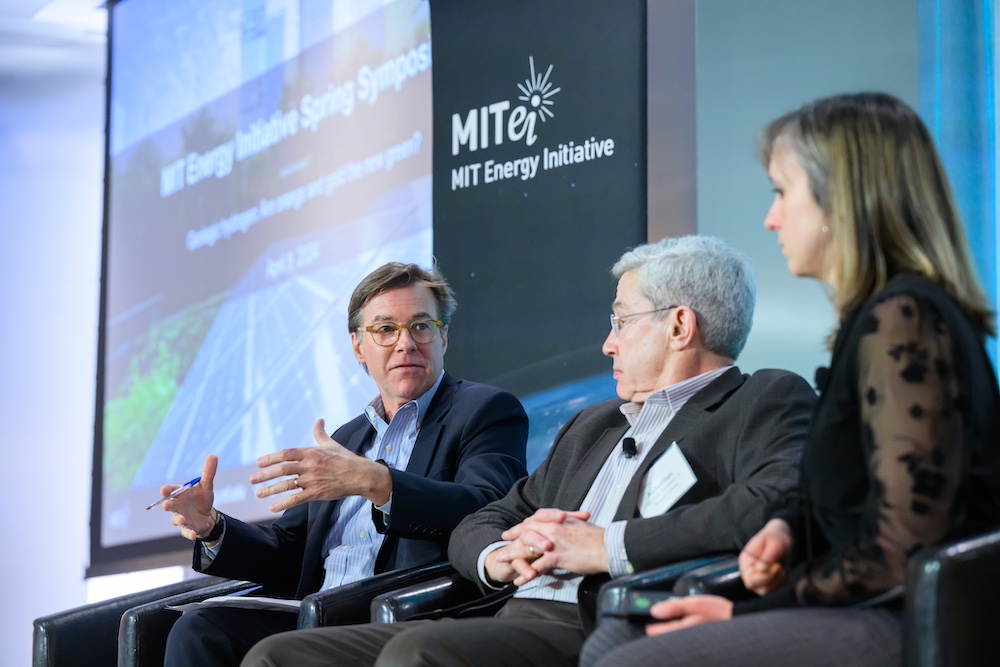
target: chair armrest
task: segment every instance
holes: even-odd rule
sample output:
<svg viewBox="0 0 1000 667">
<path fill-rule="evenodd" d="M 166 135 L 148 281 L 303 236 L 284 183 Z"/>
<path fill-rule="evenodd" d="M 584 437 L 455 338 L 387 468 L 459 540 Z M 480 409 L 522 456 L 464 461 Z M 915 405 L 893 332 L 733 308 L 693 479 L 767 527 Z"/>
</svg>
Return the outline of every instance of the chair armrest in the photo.
<svg viewBox="0 0 1000 667">
<path fill-rule="evenodd" d="M 1000 614 L 1000 530 L 984 535 L 922 550 L 910 558 L 908 565 L 904 619 L 904 664 L 910 667 L 938 667 L 946 665 L 978 666 L 983 665 L 996 665 L 1000 654 L 1000 634 L 996 630 L 996 620 Z"/>
<path fill-rule="evenodd" d="M 60 667 L 64 666 L 87 667 L 92 665 L 105 667 L 115 663 L 118 644 L 117 640 L 120 621 L 124 612 L 131 608 L 151 601 L 204 587 L 218 581 L 218 578 L 207 577 L 179 582 L 79 607 L 36 619 L 34 623 L 33 648 L 33 667 Z"/>
<path fill-rule="evenodd" d="M 200 588 L 160 598 L 128 609 L 121 617 L 118 633 L 118 667 L 162 666 L 167 636 L 173 625 L 180 616 L 180 612 L 166 608 L 170 606 L 198 602 L 214 596 L 230 595 L 260 587 L 252 582 L 223 579 L 212 577 Z"/>
<path fill-rule="evenodd" d="M 380 595 L 371 601 L 371 623 L 395 623 L 410 620 L 493 615 L 513 594 L 515 588 L 511 586 L 484 595 L 475 583 L 452 571 L 446 575 Z"/>
<path fill-rule="evenodd" d="M 628 600 L 631 592 L 645 590 L 669 591 L 675 589 L 675 585 L 682 576 L 694 570 L 733 559 L 730 554 L 726 554 L 687 560 L 628 576 L 616 578 L 604 584 L 600 589 L 596 605 L 597 623 L 604 618 L 611 617 L 623 618 L 628 616 Z"/>
<path fill-rule="evenodd" d="M 308 628 L 369 622 L 370 617 L 370 604 L 376 596 L 403 587 L 427 581 L 453 571 L 448 563 L 442 562 L 413 568 L 388 572 L 355 582 L 309 595 L 303 599 L 298 618 L 298 628 Z"/>
<path fill-rule="evenodd" d="M 710 594 L 722 596 L 734 601 L 750 599 L 754 597 L 753 593 L 745 588 L 740 575 L 737 557 L 729 557 L 711 564 L 693 569 L 679 577 L 673 587 L 674 594 L 681 596 L 704 594 Z"/>
</svg>

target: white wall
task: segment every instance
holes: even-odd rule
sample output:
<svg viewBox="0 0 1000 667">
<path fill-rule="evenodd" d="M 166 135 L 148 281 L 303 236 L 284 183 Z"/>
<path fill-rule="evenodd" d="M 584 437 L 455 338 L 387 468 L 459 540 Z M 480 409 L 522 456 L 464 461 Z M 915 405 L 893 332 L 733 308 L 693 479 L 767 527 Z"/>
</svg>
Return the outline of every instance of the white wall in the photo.
<svg viewBox="0 0 1000 667">
<path fill-rule="evenodd" d="M 763 220 L 772 199 L 771 186 L 755 157 L 755 136 L 765 123 L 815 98 L 838 93 L 877 90 L 893 93 L 917 109 L 919 102 L 917 4 L 916 0 L 753 0 L 697 0 L 697 96 L 698 232 L 722 236 L 753 259 L 758 279 L 758 301 L 752 332 L 739 363 L 744 372 L 764 367 L 781 367 L 796 371 L 812 383 L 815 369 L 830 359 L 824 343 L 835 322 L 832 308 L 818 282 L 791 276 L 773 234 L 763 229 Z"/>
<path fill-rule="evenodd" d="M 0 587 L 5 617 L 0 626 L 1 664 L 30 665 L 32 619 L 86 602 L 84 573 L 88 560 L 88 538 L 103 174 L 104 72 L 103 45 L 48 46 L 32 39 L 15 42 L 4 35 L 0 55 L 10 56 L 13 49 L 30 55 L 30 67 L 6 65 L 16 59 L 0 58 L 0 384 L 0 421 L 3 425 L 4 476 L 0 483 L 0 504 L 5 514 L 5 545 L 0 551 Z"/>
</svg>

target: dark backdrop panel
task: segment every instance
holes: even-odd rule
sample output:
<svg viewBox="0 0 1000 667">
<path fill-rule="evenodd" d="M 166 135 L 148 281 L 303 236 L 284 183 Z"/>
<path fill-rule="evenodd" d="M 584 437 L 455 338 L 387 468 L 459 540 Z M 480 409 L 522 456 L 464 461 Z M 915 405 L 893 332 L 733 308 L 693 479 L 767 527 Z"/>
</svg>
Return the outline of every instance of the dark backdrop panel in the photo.
<svg viewBox="0 0 1000 667">
<path fill-rule="evenodd" d="M 609 327 L 607 319 L 616 286 L 608 271 L 623 251 L 646 240 L 645 113 L 646 106 L 645 2 L 633 0 L 439 0 L 432 3 L 434 130 L 433 161 L 434 252 L 441 268 L 456 289 L 459 305 L 452 331 L 446 366 L 456 375 L 500 385 L 523 397 L 578 380 L 610 372 L 610 363 L 599 351 Z M 493 171 L 508 161 L 515 163 L 507 175 Z M 533 113 L 535 142 L 525 129 Z"/>
</svg>

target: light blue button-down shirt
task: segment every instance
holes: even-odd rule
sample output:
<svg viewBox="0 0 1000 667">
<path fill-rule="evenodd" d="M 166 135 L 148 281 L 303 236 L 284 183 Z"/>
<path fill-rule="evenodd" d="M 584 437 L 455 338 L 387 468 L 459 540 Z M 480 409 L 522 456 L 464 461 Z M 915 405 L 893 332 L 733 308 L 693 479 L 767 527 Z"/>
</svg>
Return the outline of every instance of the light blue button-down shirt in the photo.
<svg viewBox="0 0 1000 667">
<path fill-rule="evenodd" d="M 325 575 L 322 590 L 350 583 L 373 575 L 377 555 L 385 536 L 377 531 L 372 520 L 370 502 L 361 496 L 351 496 L 341 501 L 337 516 L 323 546 L 327 555 L 324 562 Z M 365 409 L 365 415 L 376 431 L 373 444 L 363 455 L 371 461 L 383 460 L 390 469 L 405 470 L 413 450 L 422 420 L 444 376 L 443 370 L 434 385 L 420 397 L 403 405 L 387 424 L 381 397 L 377 396 Z M 210 563 L 221 548 L 225 534 L 213 547 L 203 546 L 203 557 Z M 378 509 L 388 516 L 391 506 L 392 496 L 390 500 Z"/>
<path fill-rule="evenodd" d="M 372 518 L 370 501 L 361 496 L 350 496 L 340 503 L 338 516 L 325 541 L 324 550 L 328 550 L 324 565 L 326 573 L 321 591 L 373 576 L 376 558 L 385 538 L 384 534 L 377 532 Z M 376 431 L 373 444 L 363 455 L 373 461 L 382 460 L 390 469 L 405 470 L 414 447 L 421 423 L 444 375 L 443 371 L 433 386 L 423 395 L 399 408 L 393 416 L 391 422 L 386 423 L 384 408 L 380 397 L 376 397 L 365 410 L 365 415 Z M 392 500 L 390 495 L 390 501 L 378 509 L 388 515 Z"/>
</svg>

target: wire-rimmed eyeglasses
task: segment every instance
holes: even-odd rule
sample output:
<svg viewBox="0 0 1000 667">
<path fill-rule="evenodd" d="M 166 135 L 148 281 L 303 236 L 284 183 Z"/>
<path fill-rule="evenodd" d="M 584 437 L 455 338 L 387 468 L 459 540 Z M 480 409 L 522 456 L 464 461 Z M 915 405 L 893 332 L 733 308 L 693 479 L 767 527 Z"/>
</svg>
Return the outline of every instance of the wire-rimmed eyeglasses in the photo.
<svg viewBox="0 0 1000 667">
<path fill-rule="evenodd" d="M 667 307 L 646 311 L 618 316 L 613 314 L 610 315 L 611 329 L 616 337 L 620 335 L 620 331 L 622 327 L 629 319 L 643 315 L 655 313 L 677 308 L 677 305 L 672 305 Z"/>
</svg>

